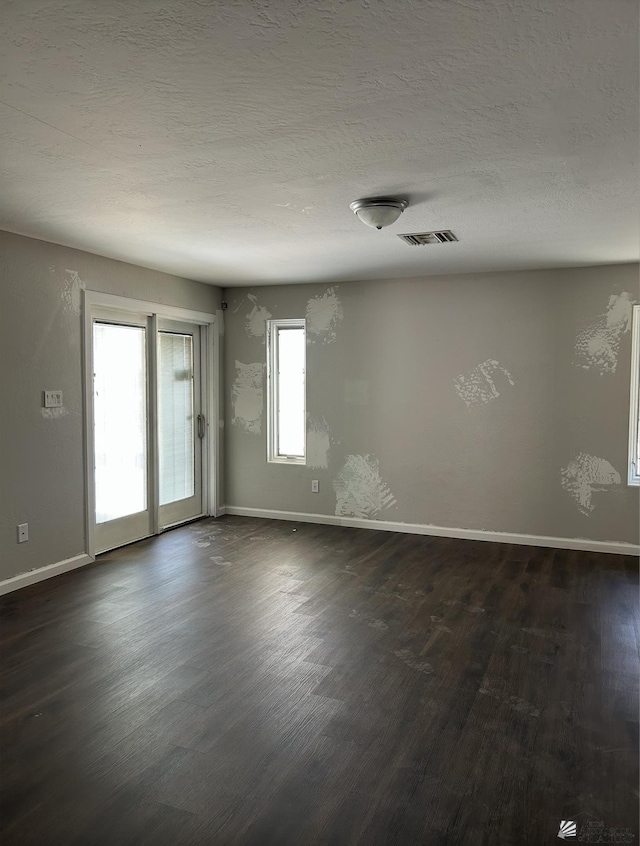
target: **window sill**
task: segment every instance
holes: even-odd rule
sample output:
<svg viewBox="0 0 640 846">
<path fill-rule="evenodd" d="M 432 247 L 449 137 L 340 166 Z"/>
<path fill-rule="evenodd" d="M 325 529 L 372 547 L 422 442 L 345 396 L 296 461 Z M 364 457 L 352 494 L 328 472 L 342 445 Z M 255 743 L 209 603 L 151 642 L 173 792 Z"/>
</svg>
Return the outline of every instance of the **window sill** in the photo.
<svg viewBox="0 0 640 846">
<path fill-rule="evenodd" d="M 267 463 L 287 465 L 306 466 L 306 458 L 299 458 L 291 457 L 293 458 L 281 457 L 273 457 L 267 459 Z"/>
</svg>

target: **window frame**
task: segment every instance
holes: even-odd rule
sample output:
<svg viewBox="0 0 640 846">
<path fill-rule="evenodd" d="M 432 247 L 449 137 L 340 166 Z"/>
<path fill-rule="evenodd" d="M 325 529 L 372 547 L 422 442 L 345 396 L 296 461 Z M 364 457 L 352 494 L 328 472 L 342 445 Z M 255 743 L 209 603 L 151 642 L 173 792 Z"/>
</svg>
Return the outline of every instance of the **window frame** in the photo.
<svg viewBox="0 0 640 846">
<path fill-rule="evenodd" d="M 638 446 L 638 436 L 640 424 L 640 303 L 632 306 L 632 343 L 631 366 L 630 405 L 629 432 L 628 475 L 628 485 L 640 486 L 640 450 Z"/>
<path fill-rule="evenodd" d="M 302 318 L 290 318 L 288 319 L 271 319 L 266 321 L 267 392 L 267 462 L 288 465 L 307 466 L 306 396 L 307 391 L 306 370 L 306 320 Z M 278 353 L 277 336 L 279 329 L 301 329 L 304 333 L 305 342 L 304 347 L 303 371 L 304 375 L 303 417 L 304 423 L 304 456 L 291 456 L 279 455 L 277 451 L 278 439 Z"/>
</svg>

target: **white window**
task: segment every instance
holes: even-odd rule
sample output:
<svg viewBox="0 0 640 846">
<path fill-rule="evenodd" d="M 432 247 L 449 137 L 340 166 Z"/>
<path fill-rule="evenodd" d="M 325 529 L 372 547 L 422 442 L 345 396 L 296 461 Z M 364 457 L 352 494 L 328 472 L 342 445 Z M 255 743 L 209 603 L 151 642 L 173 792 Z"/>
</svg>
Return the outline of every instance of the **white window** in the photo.
<svg viewBox="0 0 640 846">
<path fill-rule="evenodd" d="M 633 485 L 640 485 L 640 305 L 633 305 L 632 335 L 632 354 L 630 404 L 629 451 L 629 467 L 628 484 Z"/>
<path fill-rule="evenodd" d="M 268 413 L 268 462 L 306 464 L 306 423 L 305 419 L 306 381 L 305 375 L 306 357 L 306 332 L 304 319 L 267 320 Z"/>
</svg>

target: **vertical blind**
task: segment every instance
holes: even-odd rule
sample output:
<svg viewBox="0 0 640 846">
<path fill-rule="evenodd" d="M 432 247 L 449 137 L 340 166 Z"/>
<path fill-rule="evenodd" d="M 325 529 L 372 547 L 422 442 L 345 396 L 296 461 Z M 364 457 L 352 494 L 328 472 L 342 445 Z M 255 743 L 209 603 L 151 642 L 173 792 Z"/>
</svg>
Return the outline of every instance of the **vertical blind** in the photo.
<svg viewBox="0 0 640 846">
<path fill-rule="evenodd" d="M 158 410 L 159 460 L 159 502 L 163 505 L 192 497 L 195 493 L 194 368 L 193 355 L 193 339 L 191 335 L 163 332 L 159 332 Z"/>
</svg>

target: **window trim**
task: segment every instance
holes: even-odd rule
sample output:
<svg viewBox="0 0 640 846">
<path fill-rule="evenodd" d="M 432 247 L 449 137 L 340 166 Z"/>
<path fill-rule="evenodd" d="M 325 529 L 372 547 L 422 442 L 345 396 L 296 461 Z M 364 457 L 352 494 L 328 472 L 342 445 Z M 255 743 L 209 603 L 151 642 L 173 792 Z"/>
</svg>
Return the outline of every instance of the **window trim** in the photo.
<svg viewBox="0 0 640 846">
<path fill-rule="evenodd" d="M 306 405 L 306 320 L 302 318 L 292 318 L 288 319 L 277 319 L 267 320 L 266 335 L 267 369 L 267 462 L 288 465 L 306 466 L 307 462 Z M 276 335 L 280 328 L 298 328 L 303 330 L 305 337 L 304 358 L 303 365 L 305 378 L 303 416 L 305 422 L 304 431 L 304 456 L 283 456 L 277 454 L 278 427 L 277 418 L 277 377 L 278 369 Z"/>
<path fill-rule="evenodd" d="M 640 458 L 638 454 L 638 430 L 640 423 L 640 303 L 632 306 L 632 341 L 631 364 L 630 407 L 629 430 L 628 479 L 628 485 L 640 486 Z"/>
</svg>

